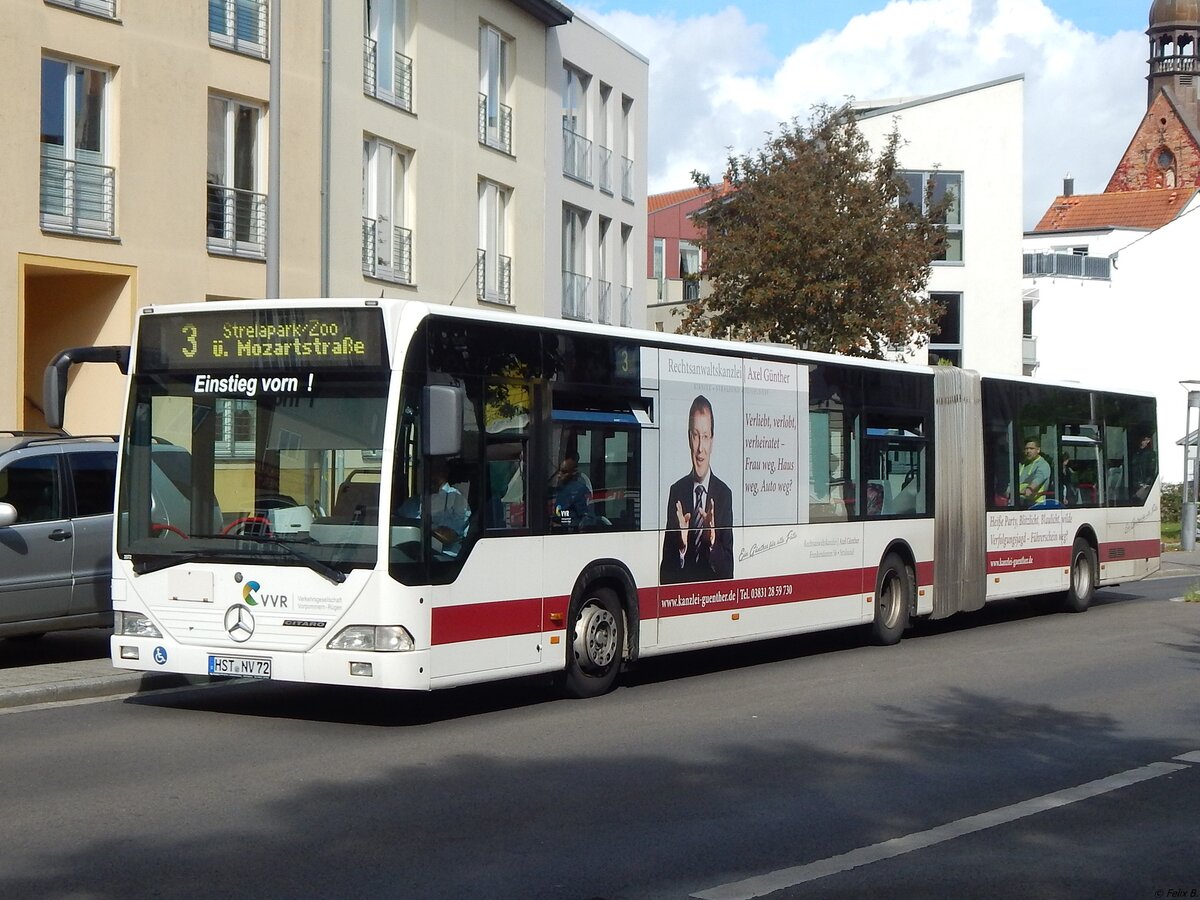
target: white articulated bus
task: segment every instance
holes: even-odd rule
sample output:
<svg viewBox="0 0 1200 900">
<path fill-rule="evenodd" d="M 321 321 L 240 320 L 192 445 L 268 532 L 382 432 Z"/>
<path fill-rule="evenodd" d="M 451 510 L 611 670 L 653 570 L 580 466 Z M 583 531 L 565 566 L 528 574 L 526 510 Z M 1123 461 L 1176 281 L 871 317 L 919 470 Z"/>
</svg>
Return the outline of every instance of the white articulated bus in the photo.
<svg viewBox="0 0 1200 900">
<path fill-rule="evenodd" d="M 904 365 L 380 299 L 209 303 L 145 308 L 137 318 L 120 463 L 113 580 L 115 665 L 125 668 L 425 690 L 542 672 L 560 672 L 566 692 L 581 697 L 608 691 L 626 659 L 844 626 L 867 625 L 877 643 L 895 643 L 915 617 L 940 618 L 1002 597 L 1054 593 L 1068 610 L 1085 610 L 1096 586 L 1144 577 L 1159 568 L 1159 511 L 1154 399 L 1018 378 L 992 378 L 961 369 Z"/>
</svg>

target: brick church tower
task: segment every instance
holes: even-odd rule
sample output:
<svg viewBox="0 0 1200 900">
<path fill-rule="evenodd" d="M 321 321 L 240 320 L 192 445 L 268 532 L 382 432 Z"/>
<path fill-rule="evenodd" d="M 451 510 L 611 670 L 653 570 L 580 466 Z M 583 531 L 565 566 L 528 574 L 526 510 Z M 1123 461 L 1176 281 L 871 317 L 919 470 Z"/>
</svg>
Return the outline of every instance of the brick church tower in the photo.
<svg viewBox="0 0 1200 900">
<path fill-rule="evenodd" d="M 1147 112 L 1106 188 L 1106 192 L 1199 186 L 1200 182 L 1200 27 L 1200 0 L 1154 0 L 1149 15 L 1148 105 Z"/>
<path fill-rule="evenodd" d="M 1065 194 L 1057 198 L 1034 229 L 1037 233 L 1103 226 L 1156 228 L 1178 216 L 1200 187 L 1200 0 L 1153 0 L 1149 14 L 1148 102 L 1146 112 L 1102 194 L 1090 195 Z"/>
</svg>

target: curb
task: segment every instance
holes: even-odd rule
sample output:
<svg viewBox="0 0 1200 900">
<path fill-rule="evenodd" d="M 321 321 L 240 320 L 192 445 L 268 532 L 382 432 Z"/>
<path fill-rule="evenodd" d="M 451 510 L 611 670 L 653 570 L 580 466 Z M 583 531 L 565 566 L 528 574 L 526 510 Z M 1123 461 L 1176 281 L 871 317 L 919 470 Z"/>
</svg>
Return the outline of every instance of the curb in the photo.
<svg viewBox="0 0 1200 900">
<path fill-rule="evenodd" d="M 131 672 L 69 679 L 46 683 L 15 686 L 0 691 L 0 709 L 16 708 L 46 703 L 124 695 L 133 695 L 173 688 L 208 683 L 209 678 L 167 673 L 160 674 Z"/>
</svg>

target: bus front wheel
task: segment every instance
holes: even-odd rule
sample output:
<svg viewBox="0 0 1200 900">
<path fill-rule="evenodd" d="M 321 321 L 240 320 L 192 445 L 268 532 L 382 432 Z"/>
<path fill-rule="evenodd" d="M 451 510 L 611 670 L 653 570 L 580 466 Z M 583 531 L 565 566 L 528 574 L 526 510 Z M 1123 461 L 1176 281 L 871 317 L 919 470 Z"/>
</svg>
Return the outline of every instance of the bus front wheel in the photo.
<svg viewBox="0 0 1200 900">
<path fill-rule="evenodd" d="M 897 554 L 887 554 L 879 568 L 876 587 L 874 617 L 872 628 L 872 641 L 878 645 L 892 645 L 898 642 L 908 624 L 910 607 L 914 589 L 912 571 Z"/>
<path fill-rule="evenodd" d="M 1090 605 L 1095 591 L 1097 566 L 1096 552 L 1088 541 L 1082 537 L 1076 537 L 1072 548 L 1069 578 L 1069 587 L 1066 593 L 1062 595 L 1061 605 L 1065 612 L 1085 612 Z"/>
<path fill-rule="evenodd" d="M 601 587 L 587 590 L 572 602 L 568 636 L 567 661 L 563 684 L 564 692 L 575 698 L 595 697 L 607 692 L 614 686 L 622 661 L 625 639 L 624 613 L 615 592 L 608 588 Z"/>
</svg>

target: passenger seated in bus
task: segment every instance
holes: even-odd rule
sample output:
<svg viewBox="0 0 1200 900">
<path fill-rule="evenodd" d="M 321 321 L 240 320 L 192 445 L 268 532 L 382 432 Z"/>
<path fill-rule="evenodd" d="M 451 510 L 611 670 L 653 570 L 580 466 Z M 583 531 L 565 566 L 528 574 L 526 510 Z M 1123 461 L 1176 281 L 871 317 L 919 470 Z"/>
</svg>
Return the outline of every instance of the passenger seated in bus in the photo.
<svg viewBox="0 0 1200 900">
<path fill-rule="evenodd" d="M 865 514 L 868 516 L 881 516 L 884 512 L 884 505 L 885 491 L 883 483 L 878 481 L 869 481 L 866 487 L 866 507 Z"/>
<path fill-rule="evenodd" d="M 1077 475 L 1073 466 L 1073 462 L 1069 454 L 1065 452 L 1061 455 L 1059 471 L 1059 496 L 1063 506 L 1080 506 L 1081 498 Z"/>
<path fill-rule="evenodd" d="M 1033 437 L 1024 443 L 1024 459 L 1019 468 L 1019 502 L 1021 506 L 1028 507 L 1044 504 L 1049 488 L 1051 476 L 1050 465 L 1041 454 L 1040 441 Z"/>
<path fill-rule="evenodd" d="M 592 486 L 586 475 L 578 469 L 578 456 L 569 451 L 551 479 L 551 485 L 554 490 L 554 518 L 564 527 L 573 530 L 594 524 L 594 513 L 592 509 Z"/>
</svg>

